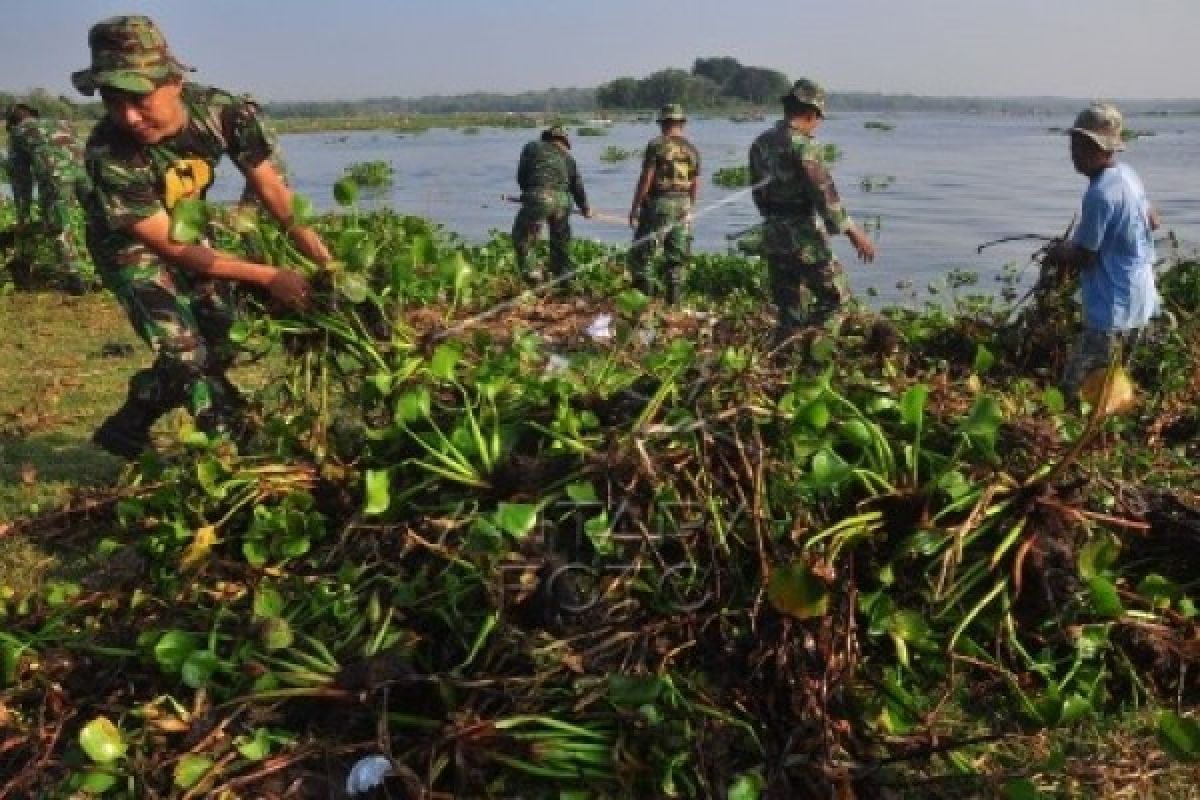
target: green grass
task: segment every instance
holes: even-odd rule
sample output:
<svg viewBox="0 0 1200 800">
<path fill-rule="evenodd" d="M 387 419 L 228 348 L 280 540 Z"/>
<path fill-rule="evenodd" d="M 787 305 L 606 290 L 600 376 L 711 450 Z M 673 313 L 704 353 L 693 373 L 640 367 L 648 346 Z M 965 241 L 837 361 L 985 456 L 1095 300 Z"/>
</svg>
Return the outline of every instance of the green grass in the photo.
<svg viewBox="0 0 1200 800">
<path fill-rule="evenodd" d="M 90 444 L 91 432 L 123 402 L 130 375 L 151 363 L 151 351 L 134 333 L 116 300 L 105 291 L 78 297 L 47 291 L 0 293 L 0 435 L 0 575 L 5 576 L 4 587 L 20 596 L 41 584 L 49 572 L 75 557 L 49 552 L 41 542 L 18 535 L 4 535 L 5 524 L 64 507 L 81 492 L 113 486 L 125 466 L 123 461 Z M 155 435 L 162 440 L 184 415 L 180 411 L 159 422 Z M 239 370 L 236 379 L 253 382 L 256 371 Z"/>
<path fill-rule="evenodd" d="M 64 506 L 74 490 L 111 485 L 124 463 L 89 443 L 92 431 L 123 402 L 130 376 L 153 360 L 149 347 L 135 335 L 117 301 L 105 291 L 78 297 L 48 292 L 11 292 L 0 296 L 0 414 L 0 524 Z M 261 373 L 254 367 L 234 371 L 238 383 L 261 382 Z M 182 417 L 168 416 L 155 427 L 160 438 Z"/>
<path fill-rule="evenodd" d="M 122 402 L 128 377 L 148 360 L 148 350 L 136 339 L 116 302 L 107 294 L 97 293 L 78 298 L 50 292 L 12 293 L 0 298 L 0 316 L 5 334 L 0 340 L 0 520 L 7 520 L 63 505 L 73 488 L 110 484 L 122 463 L 89 444 L 90 431 Z M 105 345 L 123 346 L 131 355 L 105 355 Z"/>
<path fill-rule="evenodd" d="M 26 596 L 65 560 L 41 542 L 20 535 L 3 536 L 4 524 L 65 505 L 77 490 L 112 485 L 124 463 L 89 444 L 90 431 L 122 401 L 128 376 L 148 358 L 148 351 L 137 340 L 113 298 L 101 292 L 77 298 L 51 292 L 21 292 L 0 296 L 0 323 L 5 333 L 0 339 L 0 573 L 6 577 L 4 591 Z M 101 355 L 106 343 L 133 346 L 133 355 L 110 357 Z"/>
</svg>

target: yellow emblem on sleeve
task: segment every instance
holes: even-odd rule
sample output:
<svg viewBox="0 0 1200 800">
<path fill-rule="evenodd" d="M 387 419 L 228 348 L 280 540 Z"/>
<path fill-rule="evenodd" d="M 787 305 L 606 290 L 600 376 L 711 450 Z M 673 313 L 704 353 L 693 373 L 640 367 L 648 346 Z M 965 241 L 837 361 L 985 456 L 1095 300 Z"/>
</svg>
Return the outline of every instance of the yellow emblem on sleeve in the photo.
<svg viewBox="0 0 1200 800">
<path fill-rule="evenodd" d="M 211 166 L 203 159 L 184 159 L 176 162 L 166 170 L 164 181 L 164 205 L 169 212 L 179 200 L 201 196 L 213 182 L 213 172 Z"/>
</svg>

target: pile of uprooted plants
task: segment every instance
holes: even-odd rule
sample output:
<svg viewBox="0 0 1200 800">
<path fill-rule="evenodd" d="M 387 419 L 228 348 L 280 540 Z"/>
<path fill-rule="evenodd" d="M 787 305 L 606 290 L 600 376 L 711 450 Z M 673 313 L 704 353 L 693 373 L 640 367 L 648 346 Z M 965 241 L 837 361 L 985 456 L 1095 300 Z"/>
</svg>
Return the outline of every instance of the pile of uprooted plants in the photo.
<svg viewBox="0 0 1200 800">
<path fill-rule="evenodd" d="M 419 219 L 351 211 L 320 223 L 341 263 L 323 282 L 326 301 L 305 314 L 251 314 L 234 332 L 240 347 L 274 369 L 234 439 L 209 440 L 183 425 L 108 492 L 79 497 L 69 508 L 2 529 L 77 554 L 77 568 L 4 605 L 0 638 L 0 795 L 142 797 L 503 797 L 833 797 L 932 796 L 948 774 L 967 792 L 1036 797 L 1073 773 L 1067 761 L 1003 763 L 998 742 L 1153 708 L 1160 746 L 1140 764 L 1163 772 L 1200 755 L 1197 724 L 1185 713 L 1198 699 L 1195 589 L 1200 517 L 1195 469 L 1200 388 L 1200 266 L 1179 264 L 1162 281 L 1177 324 L 1134 360 L 1135 403 L 1114 402 L 1126 375 L 1109 374 L 1089 408 L 1070 409 L 1052 385 L 1074 322 L 1061 292 L 1040 292 L 1017 310 L 984 302 L 850 317 L 837 336 L 812 331 L 772 353 L 756 260 L 704 255 L 692 271 L 688 311 L 666 311 L 625 288 L 616 254 L 579 242 L 576 258 L 591 265 L 569 290 L 523 296 L 506 239 L 470 248 Z M 273 226 L 192 206 L 176 215 L 177 238 L 209 234 L 264 259 L 309 268 Z"/>
</svg>

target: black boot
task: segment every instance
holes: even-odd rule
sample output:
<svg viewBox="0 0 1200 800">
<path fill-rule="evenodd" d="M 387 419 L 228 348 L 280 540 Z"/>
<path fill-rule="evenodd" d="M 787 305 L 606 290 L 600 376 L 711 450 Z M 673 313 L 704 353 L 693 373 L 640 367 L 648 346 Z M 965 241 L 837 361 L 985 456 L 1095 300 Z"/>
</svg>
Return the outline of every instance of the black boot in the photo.
<svg viewBox="0 0 1200 800">
<path fill-rule="evenodd" d="M 208 374 L 205 379 L 208 385 L 214 406 L 233 414 L 243 413 L 249 404 L 241 392 L 224 373 Z"/>
<path fill-rule="evenodd" d="M 102 423 L 92 436 L 92 443 L 112 454 L 131 461 L 137 459 L 150 443 L 150 429 L 160 414 L 158 410 L 140 401 L 133 399 L 127 399 L 124 405 Z"/>
<path fill-rule="evenodd" d="M 253 429 L 248 413 L 249 403 L 241 393 L 224 374 L 206 375 L 211 398 L 211 407 L 197 413 L 194 419 L 196 429 L 210 436 L 225 436 L 235 443 L 240 452 L 246 450 L 250 440 Z"/>
<path fill-rule="evenodd" d="M 74 296 L 81 296 L 87 293 L 88 287 L 86 282 L 80 275 L 72 273 L 67 275 L 64 281 L 64 288 L 67 294 Z"/>
<path fill-rule="evenodd" d="M 681 286 L 677 276 L 672 275 L 668 275 L 666 283 L 665 298 L 667 306 L 672 307 L 678 306 L 681 293 Z"/>
<path fill-rule="evenodd" d="M 648 298 L 654 297 L 654 288 L 644 265 L 640 266 L 635 266 L 631 265 L 631 275 L 633 288 Z"/>
</svg>

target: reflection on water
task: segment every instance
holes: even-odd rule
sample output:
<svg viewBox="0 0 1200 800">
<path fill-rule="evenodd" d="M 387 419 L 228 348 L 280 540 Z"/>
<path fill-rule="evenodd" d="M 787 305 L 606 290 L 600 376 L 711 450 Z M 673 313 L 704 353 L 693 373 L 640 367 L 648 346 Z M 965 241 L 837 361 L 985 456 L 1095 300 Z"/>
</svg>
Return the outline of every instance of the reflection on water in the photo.
<svg viewBox="0 0 1200 800">
<path fill-rule="evenodd" d="M 1085 180 L 1070 167 L 1065 137 L 1048 132 L 1071 121 L 1054 116 L 949 115 L 917 114 L 838 114 L 825 121 L 819 138 L 838 144 L 845 155 L 833 171 L 847 208 L 859 219 L 878 215 L 880 256 L 874 265 L 852 264 L 853 252 L 842 236 L 836 246 L 857 290 L 875 285 L 885 296 L 895 296 L 894 283 L 905 278 L 920 285 L 941 277 L 949 268 L 966 267 L 984 275 L 984 287 L 1005 261 L 1023 261 L 1032 250 L 1028 242 L 1005 245 L 976 256 L 975 247 L 986 240 L 1022 233 L 1054 234 L 1063 231 L 1077 209 Z M 419 134 L 380 132 L 299 134 L 282 136 L 294 185 L 323 209 L 332 208 L 331 186 L 351 163 L 380 159 L 391 163 L 395 171 L 394 187 L 375 200 L 403 212 L 429 216 L 471 240 L 482 240 L 491 229 L 508 231 L 516 208 L 501 197 L 516 190 L 515 173 L 519 150 L 538 131 L 485 129 L 472 136 L 457 130 L 434 130 Z M 1189 247 L 1200 239 L 1200 117 L 1135 118 L 1132 126 L 1157 132 L 1132 143 L 1123 158 L 1140 173 L 1167 226 Z M 609 145 L 639 150 L 657 131 L 652 124 L 618 124 L 604 137 L 573 137 L 573 148 L 593 206 L 624 218 L 631 200 L 641 158 L 607 165 L 598 154 Z M 719 168 L 744 163 L 749 145 L 766 124 L 694 119 L 686 131 L 703 154 L 705 178 Z M 726 251 L 726 235 L 759 221 L 747 194 L 702 213 L 694 229 L 698 250 Z M 575 235 L 616 243 L 628 242 L 631 232 L 620 224 L 574 219 Z M 241 188 L 226 163 L 212 198 L 230 200 Z M 705 181 L 701 194 L 701 209 L 734 195 Z M 892 133 L 863 128 L 869 119 L 884 119 L 896 125 Z M 863 183 L 891 175 L 896 179 L 886 187 L 867 192 Z"/>
</svg>

